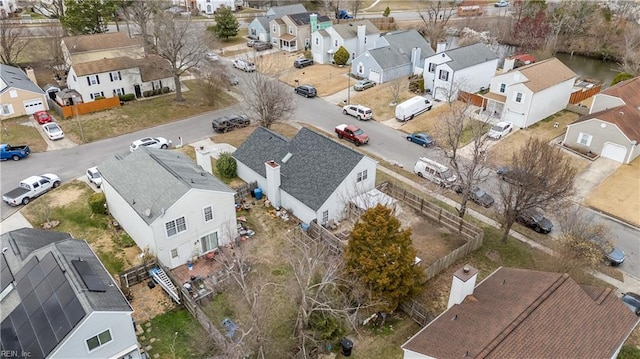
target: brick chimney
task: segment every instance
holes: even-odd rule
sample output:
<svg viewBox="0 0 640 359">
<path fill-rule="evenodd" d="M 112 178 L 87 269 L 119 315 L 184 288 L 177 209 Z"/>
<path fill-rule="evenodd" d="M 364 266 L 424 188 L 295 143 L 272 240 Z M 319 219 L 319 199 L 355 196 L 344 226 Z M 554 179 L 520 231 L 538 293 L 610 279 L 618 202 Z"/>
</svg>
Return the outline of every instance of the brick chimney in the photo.
<svg viewBox="0 0 640 359">
<path fill-rule="evenodd" d="M 274 207 L 279 207 L 281 203 L 280 196 L 281 175 L 280 170 L 280 165 L 271 159 L 270 161 L 265 162 L 266 181 L 267 181 L 266 195 L 269 200 Z"/>
<path fill-rule="evenodd" d="M 447 310 L 454 305 L 462 303 L 467 296 L 473 294 L 477 277 L 478 270 L 470 265 L 466 265 L 454 273 Z"/>
</svg>

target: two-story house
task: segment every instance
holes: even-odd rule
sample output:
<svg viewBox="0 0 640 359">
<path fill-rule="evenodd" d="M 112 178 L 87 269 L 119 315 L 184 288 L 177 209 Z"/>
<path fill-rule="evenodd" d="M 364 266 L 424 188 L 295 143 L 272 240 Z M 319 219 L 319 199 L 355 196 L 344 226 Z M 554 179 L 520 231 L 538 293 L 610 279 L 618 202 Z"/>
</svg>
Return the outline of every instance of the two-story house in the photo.
<svg viewBox="0 0 640 359">
<path fill-rule="evenodd" d="M 256 181 L 274 207 L 284 207 L 305 223 L 315 222 L 324 225 L 332 221 L 342 220 L 345 216 L 345 209 L 347 205 L 375 187 L 376 161 L 327 137 L 303 127 L 294 137 L 290 139 L 263 127 L 258 127 L 233 154 L 237 162 L 237 176 L 247 182 Z"/>
<path fill-rule="evenodd" d="M 27 68 L 25 72 L 19 68 L 3 64 L 0 64 L 0 118 L 8 118 L 26 115 L 30 115 L 38 111 L 47 110 L 49 107 L 47 102 L 45 93 L 35 82 L 35 76 L 32 68 Z"/>
<path fill-rule="evenodd" d="M 282 18 L 282 16 L 289 14 L 303 13 L 307 11 L 305 7 L 301 4 L 292 4 L 290 5 L 271 7 L 267 12 L 265 16 L 259 16 L 253 19 L 251 23 L 248 26 L 248 37 L 264 42 L 271 42 L 270 33 L 270 21 Z"/>
<path fill-rule="evenodd" d="M 311 33 L 320 30 L 326 29 L 332 25 L 331 19 L 323 15 L 318 16 L 317 14 L 309 12 L 293 14 L 284 15 L 281 19 L 275 19 L 270 21 L 270 32 L 271 41 L 274 47 L 290 52 L 306 49 L 310 48 Z"/>
<path fill-rule="evenodd" d="M 311 49 L 314 62 L 324 64 L 333 62 L 333 55 L 342 45 L 351 55 L 349 62 L 354 59 L 365 51 L 372 49 L 380 36 L 380 32 L 370 20 L 361 20 L 353 22 L 339 24 L 335 24 L 323 30 L 319 30 L 312 33 Z"/>
<path fill-rule="evenodd" d="M 491 84 L 488 93 L 483 95 L 487 102 L 486 110 L 499 120 L 512 122 L 517 127 L 526 128 L 549 116 L 566 108 L 573 90 L 576 74 L 559 60 L 555 57 L 514 69 L 512 67 L 515 61 L 505 61 L 505 66 L 502 73 L 494 76 L 491 80 Z"/>
<path fill-rule="evenodd" d="M 133 309 L 99 259 L 86 241 L 72 238 L 70 234 L 46 230 L 23 228 L 3 234 L 0 238 L 2 248 L 1 263 L 0 314 L 2 330 L 2 357 L 29 358 L 96 358 L 119 358 L 136 359 L 141 358 L 132 315 Z"/>
<path fill-rule="evenodd" d="M 102 188 L 105 194 L 110 213 L 143 251 L 147 250 L 158 258 L 159 262 L 170 269 L 183 265 L 194 257 L 203 255 L 229 243 L 236 238 L 237 233 L 235 207 L 235 192 L 217 178 L 197 165 L 187 156 L 179 152 L 142 147 L 124 157 L 117 155 L 98 166 L 103 178 Z"/>
<path fill-rule="evenodd" d="M 458 91 L 473 93 L 488 88 L 495 73 L 498 63 L 498 56 L 483 43 L 477 43 L 472 45 L 461 47 L 455 49 L 439 51 L 435 54 L 425 59 L 424 71 L 423 75 L 425 90 L 433 95 L 433 99 L 449 102 L 456 100 L 458 96 Z"/>
<path fill-rule="evenodd" d="M 66 63 L 69 68 L 67 79 L 68 88 L 76 91 L 81 95 L 83 102 L 91 102 L 97 97 L 112 97 L 132 93 L 141 98 L 144 91 L 168 87 L 171 92 L 176 88 L 171 74 L 170 65 L 167 61 L 156 55 L 146 55 L 141 40 L 130 38 L 123 32 L 111 33 L 66 37 L 62 39 L 62 49 Z"/>
<path fill-rule="evenodd" d="M 235 0 L 197 0 L 196 3 L 197 8 L 200 12 L 208 15 L 212 15 L 221 7 L 227 7 L 234 11 L 236 10 L 236 4 Z"/>
<path fill-rule="evenodd" d="M 351 63 L 351 73 L 362 78 L 365 78 L 380 83 L 391 81 L 399 78 L 416 74 L 422 74 L 425 58 L 432 56 L 435 53 L 427 41 L 416 30 L 410 30 L 406 31 L 396 31 L 388 33 L 378 39 L 375 43 L 373 49 L 368 50 L 355 58 Z"/>
</svg>

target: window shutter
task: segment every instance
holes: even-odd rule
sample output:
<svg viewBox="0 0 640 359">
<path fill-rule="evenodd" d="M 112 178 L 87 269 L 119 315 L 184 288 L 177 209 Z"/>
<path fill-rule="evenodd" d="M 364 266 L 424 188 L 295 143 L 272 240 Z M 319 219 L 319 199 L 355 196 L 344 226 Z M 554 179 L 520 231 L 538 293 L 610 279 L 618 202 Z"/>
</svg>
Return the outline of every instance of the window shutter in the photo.
<svg viewBox="0 0 640 359">
<path fill-rule="evenodd" d="M 118 73 L 118 80 L 121 80 L 122 79 L 121 72 L 120 71 L 116 72 Z"/>
<path fill-rule="evenodd" d="M 87 77 L 86 78 L 89 86 L 91 86 L 91 81 L 89 76 Z"/>
<path fill-rule="evenodd" d="M 110 79 L 112 83 L 113 81 L 113 74 L 111 73 L 109 73 Z"/>
<path fill-rule="evenodd" d="M 99 76 L 97 75 L 95 75 L 95 77 L 98 85 L 99 84 L 100 84 Z"/>
</svg>

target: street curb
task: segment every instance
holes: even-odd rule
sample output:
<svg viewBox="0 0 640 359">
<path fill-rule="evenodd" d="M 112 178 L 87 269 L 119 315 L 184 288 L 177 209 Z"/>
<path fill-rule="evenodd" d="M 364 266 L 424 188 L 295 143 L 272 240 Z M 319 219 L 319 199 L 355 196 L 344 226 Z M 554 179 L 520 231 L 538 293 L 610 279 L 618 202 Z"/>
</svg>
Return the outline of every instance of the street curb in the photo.
<svg viewBox="0 0 640 359">
<path fill-rule="evenodd" d="M 640 227 L 633 224 L 629 222 L 622 218 L 608 212 L 592 206 L 588 205 L 587 206 L 587 207 L 594 211 L 599 213 L 620 224 L 628 227 L 632 229 L 640 231 Z"/>
</svg>

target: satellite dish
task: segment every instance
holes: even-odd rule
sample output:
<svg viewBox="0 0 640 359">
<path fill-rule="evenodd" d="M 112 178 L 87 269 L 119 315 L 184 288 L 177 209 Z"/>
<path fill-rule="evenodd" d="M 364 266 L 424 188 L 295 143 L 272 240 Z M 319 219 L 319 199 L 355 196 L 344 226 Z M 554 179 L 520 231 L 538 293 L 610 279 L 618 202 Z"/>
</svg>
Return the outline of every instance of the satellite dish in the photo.
<svg viewBox="0 0 640 359">
<path fill-rule="evenodd" d="M 151 215 L 151 210 L 150 208 L 146 208 L 144 212 L 147 217 L 150 217 Z"/>
</svg>

